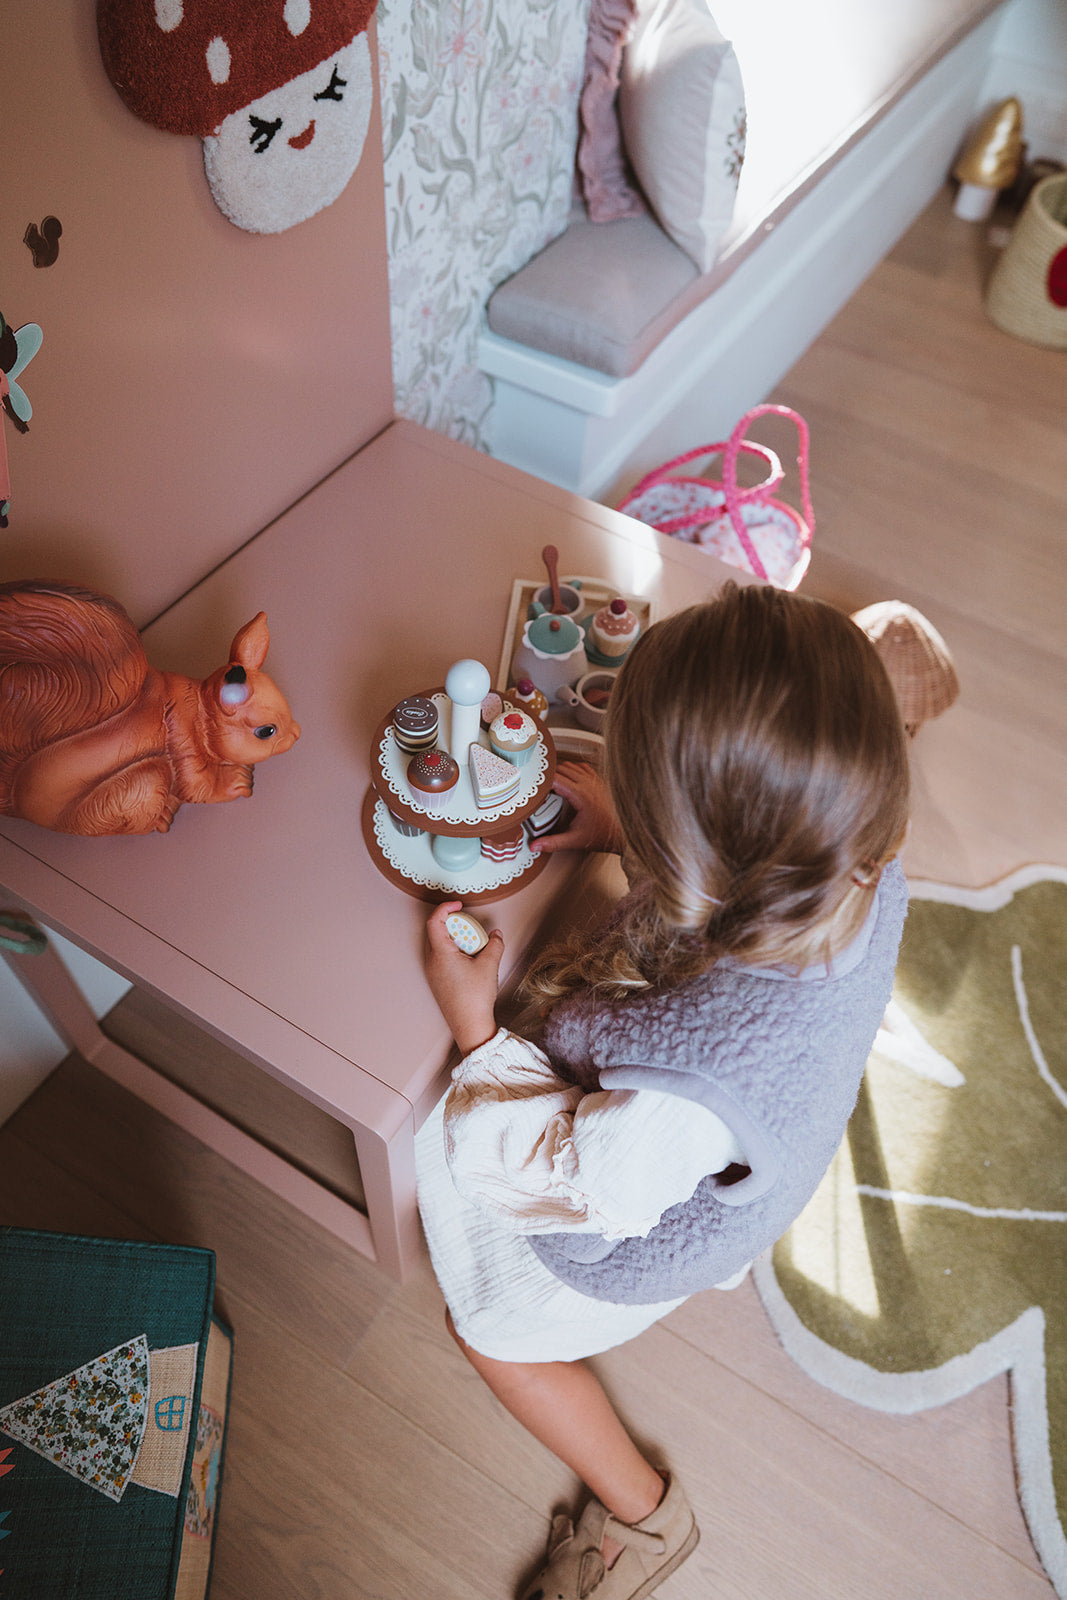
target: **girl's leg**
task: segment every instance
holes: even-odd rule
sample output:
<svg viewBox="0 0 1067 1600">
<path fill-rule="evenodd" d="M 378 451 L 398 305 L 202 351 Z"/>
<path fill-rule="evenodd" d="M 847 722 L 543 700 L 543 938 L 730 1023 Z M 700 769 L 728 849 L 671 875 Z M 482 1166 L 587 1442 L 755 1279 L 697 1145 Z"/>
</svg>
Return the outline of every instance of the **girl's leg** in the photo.
<svg viewBox="0 0 1067 1600">
<path fill-rule="evenodd" d="M 663 1478 L 640 1452 L 622 1424 L 595 1374 L 583 1362 L 519 1363 L 502 1362 L 486 1356 L 466 1345 L 456 1332 L 449 1315 L 448 1328 L 470 1362 L 505 1408 L 535 1437 L 570 1467 L 611 1513 L 623 1523 L 638 1523 L 658 1506 L 666 1490 Z M 604 1551 L 609 1561 L 614 1552 Z"/>
</svg>

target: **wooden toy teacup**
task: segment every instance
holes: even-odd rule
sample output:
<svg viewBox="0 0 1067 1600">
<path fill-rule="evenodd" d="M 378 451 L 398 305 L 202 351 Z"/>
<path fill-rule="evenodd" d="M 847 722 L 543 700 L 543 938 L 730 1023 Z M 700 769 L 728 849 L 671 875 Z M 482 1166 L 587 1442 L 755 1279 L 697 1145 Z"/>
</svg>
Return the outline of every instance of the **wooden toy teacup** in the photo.
<svg viewBox="0 0 1067 1600">
<path fill-rule="evenodd" d="M 557 691 L 556 698 L 558 702 L 572 709 L 576 720 L 581 726 L 597 733 L 601 732 L 611 691 L 619 669 L 598 669 L 584 675 L 574 687 L 564 686 Z"/>
<path fill-rule="evenodd" d="M 563 609 L 562 615 L 577 616 L 582 607 L 583 598 L 580 592 L 581 584 L 578 579 L 571 583 L 559 583 L 560 598 Z M 529 604 L 527 614 L 530 619 L 552 611 L 552 590 L 550 585 L 545 585 L 536 591 Z"/>
</svg>

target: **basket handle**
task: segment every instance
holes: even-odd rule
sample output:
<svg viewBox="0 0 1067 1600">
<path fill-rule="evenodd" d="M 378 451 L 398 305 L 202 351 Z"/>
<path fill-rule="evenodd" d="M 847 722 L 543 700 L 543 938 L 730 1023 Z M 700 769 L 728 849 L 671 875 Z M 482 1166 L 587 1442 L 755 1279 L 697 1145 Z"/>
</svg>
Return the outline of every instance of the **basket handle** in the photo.
<svg viewBox="0 0 1067 1600">
<path fill-rule="evenodd" d="M 723 464 L 723 490 L 726 507 L 734 530 L 756 576 L 767 580 L 767 573 L 756 551 L 740 513 L 741 505 L 747 501 L 761 498 L 769 486 L 761 483 L 755 492 L 741 488 L 737 482 L 737 462 L 741 449 L 752 449 L 752 444 L 743 437 L 752 420 L 764 414 L 784 416 L 793 421 L 798 433 L 797 461 L 800 479 L 804 526 L 802 544 L 809 547 L 814 526 L 814 515 L 810 495 L 808 463 L 809 453 L 809 431 L 805 420 L 790 407 L 774 403 L 764 403 L 753 408 L 743 416 L 736 426 L 725 448 Z"/>
<path fill-rule="evenodd" d="M 684 478 L 675 480 L 671 476 L 675 469 L 701 457 L 722 454 L 728 449 L 728 440 L 695 448 L 654 468 L 632 487 L 615 508 L 624 512 L 629 503 L 657 484 L 670 481 L 697 481 Z M 737 488 L 737 494 L 743 500 L 758 498 L 770 493 L 783 480 L 784 472 L 776 452 L 754 441 L 741 441 L 739 448 L 762 459 L 769 469 L 767 477 L 751 489 Z M 701 480 L 713 489 L 723 490 L 722 481 L 701 474 Z M 697 517 L 684 519 L 694 524 L 702 519 Z"/>
</svg>

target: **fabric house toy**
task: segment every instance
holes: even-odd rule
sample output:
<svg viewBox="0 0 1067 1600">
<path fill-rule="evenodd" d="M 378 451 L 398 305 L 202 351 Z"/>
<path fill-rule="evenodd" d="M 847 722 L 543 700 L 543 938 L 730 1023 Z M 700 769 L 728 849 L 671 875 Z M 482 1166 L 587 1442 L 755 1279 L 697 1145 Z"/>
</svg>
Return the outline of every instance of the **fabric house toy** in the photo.
<svg viewBox="0 0 1067 1600">
<path fill-rule="evenodd" d="M 97 19 L 101 53 L 108 76 L 129 109 L 156 128 L 202 138 L 207 179 L 218 207 L 237 226 L 256 233 L 279 233 L 314 215 L 339 197 L 360 161 L 373 103 L 373 73 L 366 31 L 376 0 L 173 0 L 98 0 Z"/>
</svg>

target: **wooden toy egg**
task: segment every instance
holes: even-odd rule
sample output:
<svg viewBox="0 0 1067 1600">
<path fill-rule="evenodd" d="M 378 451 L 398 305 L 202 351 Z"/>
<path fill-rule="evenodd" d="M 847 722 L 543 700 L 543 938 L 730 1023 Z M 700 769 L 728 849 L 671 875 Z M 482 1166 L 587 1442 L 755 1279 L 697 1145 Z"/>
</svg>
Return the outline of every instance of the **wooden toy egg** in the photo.
<svg viewBox="0 0 1067 1600">
<path fill-rule="evenodd" d="M 873 642 L 885 666 L 896 693 L 906 731 L 913 737 L 922 723 L 939 715 L 951 706 L 959 694 L 959 684 L 952 657 L 942 637 L 926 617 L 916 609 L 900 601 L 893 600 L 873 604 L 854 613 L 851 618 Z"/>
<path fill-rule="evenodd" d="M 475 955 L 488 944 L 488 935 L 480 923 L 466 912 L 455 912 L 446 917 L 445 927 L 449 935 L 460 950 L 469 955 Z"/>
</svg>

